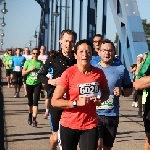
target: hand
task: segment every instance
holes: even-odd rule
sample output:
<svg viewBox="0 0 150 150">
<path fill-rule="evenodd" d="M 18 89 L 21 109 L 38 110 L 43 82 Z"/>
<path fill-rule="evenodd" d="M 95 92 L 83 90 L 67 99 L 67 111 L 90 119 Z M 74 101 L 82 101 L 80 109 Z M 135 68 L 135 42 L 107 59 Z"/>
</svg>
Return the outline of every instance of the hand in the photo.
<svg viewBox="0 0 150 150">
<path fill-rule="evenodd" d="M 121 94 L 121 89 L 118 87 L 114 87 L 113 92 L 114 90 L 114 95 L 116 96 L 120 96 Z"/>
<path fill-rule="evenodd" d="M 30 71 L 32 71 L 36 69 L 36 67 L 34 66 L 30 68 Z"/>
<path fill-rule="evenodd" d="M 79 96 L 79 100 L 77 102 L 77 106 L 84 106 L 89 104 L 91 99 L 89 98 L 91 97 L 87 97 Z"/>
<path fill-rule="evenodd" d="M 59 77 L 55 79 L 50 79 L 48 80 L 48 84 L 50 84 L 54 86 L 58 85 L 58 84 L 60 81 L 60 77 Z"/>
</svg>

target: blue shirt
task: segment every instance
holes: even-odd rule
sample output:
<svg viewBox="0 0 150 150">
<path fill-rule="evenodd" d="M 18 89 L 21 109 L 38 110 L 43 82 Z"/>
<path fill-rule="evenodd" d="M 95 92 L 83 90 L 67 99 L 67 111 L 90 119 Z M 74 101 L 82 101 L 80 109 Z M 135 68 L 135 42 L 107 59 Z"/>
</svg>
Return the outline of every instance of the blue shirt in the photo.
<svg viewBox="0 0 150 150">
<path fill-rule="evenodd" d="M 25 61 L 26 60 L 24 56 L 20 55 L 21 56 L 14 56 L 12 57 L 12 61 L 13 71 L 20 72 L 22 71 L 22 67 Z"/>
<path fill-rule="evenodd" d="M 129 85 L 131 82 L 129 75 L 129 73 L 127 69 L 122 65 L 121 60 L 119 64 L 119 62 L 114 60 L 113 64 L 111 66 L 105 67 L 100 66 L 98 63 L 93 66 L 100 68 L 101 69 L 102 69 L 105 75 L 107 80 L 108 80 L 108 86 L 110 91 L 110 95 L 109 100 L 103 103 L 102 102 L 102 106 L 98 106 L 96 110 L 96 111 L 98 115 L 111 116 L 119 116 L 119 98 L 118 96 L 114 96 L 114 92 L 113 91 L 114 87 L 122 87 L 122 85 Z"/>
</svg>

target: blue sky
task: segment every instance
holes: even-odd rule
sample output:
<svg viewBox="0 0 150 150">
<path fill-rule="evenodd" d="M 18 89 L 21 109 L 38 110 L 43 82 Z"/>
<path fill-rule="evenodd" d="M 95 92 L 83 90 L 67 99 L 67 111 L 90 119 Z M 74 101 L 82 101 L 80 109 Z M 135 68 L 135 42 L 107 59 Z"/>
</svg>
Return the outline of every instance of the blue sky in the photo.
<svg viewBox="0 0 150 150">
<path fill-rule="evenodd" d="M 39 25 L 40 21 L 40 17 L 41 9 L 39 4 L 34 0 L 6 0 L 6 7 L 8 10 L 8 12 L 5 16 L 4 14 L 6 26 L 4 27 L 0 27 L 0 29 L 4 29 L 5 36 L 4 36 L 3 40 L 4 42 L 3 49 L 13 47 L 21 47 L 30 46 L 28 45 L 30 38 L 33 42 L 32 43 L 32 47 L 35 47 L 35 38 L 33 37 L 36 27 Z M 150 22 L 149 8 L 150 6 L 150 0 L 141 0 L 137 0 L 138 7 L 140 12 L 140 15 L 142 19 L 147 19 L 148 22 Z M 108 16 L 110 16 L 106 19 L 108 20 L 107 25 L 107 38 L 111 39 L 113 42 L 115 38 L 116 29 L 112 15 L 110 10 L 108 6 Z M 4 5 L 0 5 L 0 9 L 2 9 Z M 0 18 L 3 17 L 2 13 L 0 13 Z M 1 22 L 3 20 L 0 20 L 0 24 Z"/>
</svg>

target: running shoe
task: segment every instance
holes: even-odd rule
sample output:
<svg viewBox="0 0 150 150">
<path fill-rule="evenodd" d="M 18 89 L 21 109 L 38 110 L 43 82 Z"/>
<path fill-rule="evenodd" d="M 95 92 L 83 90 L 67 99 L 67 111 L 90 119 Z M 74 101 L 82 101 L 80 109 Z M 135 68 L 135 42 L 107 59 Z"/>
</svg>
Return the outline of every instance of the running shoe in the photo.
<svg viewBox="0 0 150 150">
<path fill-rule="evenodd" d="M 32 120 L 32 125 L 33 127 L 37 127 L 37 121 L 35 119 L 33 122 Z"/>
<path fill-rule="evenodd" d="M 142 112 L 138 111 L 138 116 L 136 117 L 140 118 L 144 117 L 142 116 Z"/>
<path fill-rule="evenodd" d="M 138 105 L 138 101 L 137 103 L 136 101 L 134 107 L 136 107 L 137 109 Z"/>
<path fill-rule="evenodd" d="M 136 106 L 135 105 L 135 102 L 133 100 L 132 107 Z"/>
<path fill-rule="evenodd" d="M 17 91 L 15 94 L 14 92 L 14 97 L 16 97 L 16 99 L 18 95 Z"/>
<path fill-rule="evenodd" d="M 29 117 L 27 122 L 28 122 L 29 125 L 33 124 L 32 123 L 32 116 L 31 118 Z"/>
<path fill-rule="evenodd" d="M 44 119 L 48 119 L 49 114 L 46 112 L 45 113 L 43 117 Z"/>
</svg>

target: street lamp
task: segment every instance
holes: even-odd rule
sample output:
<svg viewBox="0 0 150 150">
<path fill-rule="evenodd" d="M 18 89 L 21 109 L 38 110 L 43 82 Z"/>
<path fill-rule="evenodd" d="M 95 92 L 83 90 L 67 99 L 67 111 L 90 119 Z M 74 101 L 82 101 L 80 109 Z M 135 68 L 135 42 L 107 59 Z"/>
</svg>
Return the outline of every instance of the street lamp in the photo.
<svg viewBox="0 0 150 150">
<path fill-rule="evenodd" d="M 1 37 L 4 37 L 4 33 L 3 29 L 0 29 L 0 31 L 2 31 L 1 35 L 0 33 Z"/>
<path fill-rule="evenodd" d="M 0 18 L 1 19 L 3 20 L 3 23 L 2 21 L 1 25 L 3 28 L 6 24 L 4 21 L 4 17 L 2 18 Z"/>
<path fill-rule="evenodd" d="M 6 2 L 4 2 L 4 8 L 0 11 L 4 14 L 5 14 L 9 11 L 6 9 Z"/>
<path fill-rule="evenodd" d="M 1 43 L 0 44 L 3 45 L 4 43 L 3 44 L 3 39 L 1 39 Z"/>
</svg>

